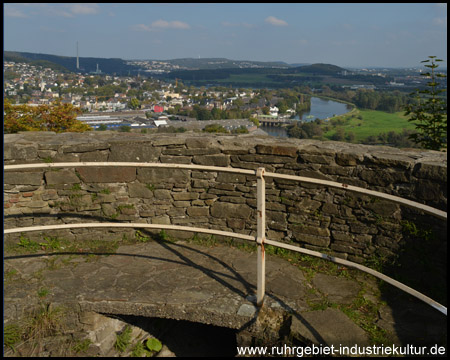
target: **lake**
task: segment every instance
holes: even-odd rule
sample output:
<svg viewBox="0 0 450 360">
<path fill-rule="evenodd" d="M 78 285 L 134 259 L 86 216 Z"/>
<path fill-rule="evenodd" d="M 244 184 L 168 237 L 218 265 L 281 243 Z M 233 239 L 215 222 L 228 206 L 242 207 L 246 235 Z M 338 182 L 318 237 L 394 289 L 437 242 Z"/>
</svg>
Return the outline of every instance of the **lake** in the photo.
<svg viewBox="0 0 450 360">
<path fill-rule="evenodd" d="M 348 112 L 352 109 L 352 106 L 347 104 L 331 100 L 328 100 L 316 97 L 311 97 L 311 106 L 310 110 L 303 113 L 300 118 L 297 114 L 293 120 L 300 120 L 306 122 L 313 121 L 317 118 L 321 119 L 325 119 L 336 115 L 340 115 L 344 114 Z M 260 128 L 271 136 L 280 137 L 288 137 L 287 132 L 285 128 L 277 127 L 273 127 L 261 126 Z"/>
</svg>

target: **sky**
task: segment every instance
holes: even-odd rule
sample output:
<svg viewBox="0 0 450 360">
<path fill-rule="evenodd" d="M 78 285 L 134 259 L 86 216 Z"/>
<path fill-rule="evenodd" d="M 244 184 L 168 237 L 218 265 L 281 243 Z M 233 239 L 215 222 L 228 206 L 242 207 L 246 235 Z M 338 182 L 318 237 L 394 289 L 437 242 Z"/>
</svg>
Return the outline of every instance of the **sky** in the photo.
<svg viewBox="0 0 450 360">
<path fill-rule="evenodd" d="M 283 61 L 287 63 L 326 63 L 344 67 L 416 67 L 431 54 L 444 60 L 439 66 L 447 67 L 447 5 L 436 3 L 167 3 L 62 3 L 6 3 L 4 7 L 4 50 L 71 56 L 76 56 L 76 44 L 78 40 L 80 57 L 165 60 L 183 58 L 225 58 L 233 60 L 270 61 Z"/>
</svg>

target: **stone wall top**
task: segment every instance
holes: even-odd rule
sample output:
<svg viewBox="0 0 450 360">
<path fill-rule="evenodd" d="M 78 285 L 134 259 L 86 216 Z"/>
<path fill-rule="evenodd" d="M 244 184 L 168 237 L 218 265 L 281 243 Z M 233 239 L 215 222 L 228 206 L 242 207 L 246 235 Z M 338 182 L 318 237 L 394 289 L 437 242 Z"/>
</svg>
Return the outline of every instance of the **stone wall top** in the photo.
<svg viewBox="0 0 450 360">
<path fill-rule="evenodd" d="M 101 132 L 70 133 L 36 132 L 21 132 L 17 134 L 4 134 L 4 160 L 9 163 L 29 162 L 41 158 L 38 153 L 44 154 L 43 150 L 55 151 L 61 148 L 63 153 L 78 153 L 107 150 L 116 144 L 120 145 L 127 144 L 138 146 L 143 143 L 150 143 L 153 147 L 176 146 L 185 146 L 192 151 L 192 155 L 196 155 L 194 149 L 202 149 L 218 148 L 223 153 L 232 155 L 236 154 L 253 153 L 278 156 L 291 156 L 309 154 L 308 160 L 326 161 L 333 160 L 340 166 L 354 166 L 360 163 L 373 163 L 379 166 L 389 166 L 409 168 L 421 164 L 416 170 L 422 174 L 432 175 L 432 171 L 425 165 L 438 167 L 443 169 L 439 173 L 446 172 L 447 162 L 447 153 L 428 150 L 414 149 L 400 149 L 391 147 L 345 143 L 332 141 L 304 140 L 289 138 L 277 138 L 266 136 L 240 135 L 215 135 L 199 133 L 169 134 L 152 134 L 124 133 L 109 131 Z"/>
</svg>

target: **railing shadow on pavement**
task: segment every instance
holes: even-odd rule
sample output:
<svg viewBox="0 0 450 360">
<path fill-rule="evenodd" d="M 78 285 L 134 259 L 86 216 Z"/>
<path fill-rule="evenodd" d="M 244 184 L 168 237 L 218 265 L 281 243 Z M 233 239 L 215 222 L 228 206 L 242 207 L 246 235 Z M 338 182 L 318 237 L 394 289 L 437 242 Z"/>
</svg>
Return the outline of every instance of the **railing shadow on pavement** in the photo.
<svg viewBox="0 0 450 360">
<path fill-rule="evenodd" d="M 5 165 L 3 170 L 16 170 L 34 168 L 49 168 L 72 167 L 78 168 L 87 166 L 100 167 L 110 166 L 125 167 L 143 167 L 166 168 L 224 172 L 228 172 L 255 176 L 257 180 L 257 236 L 252 236 L 236 233 L 200 228 L 182 226 L 132 223 L 90 223 L 40 226 L 8 229 L 4 230 L 4 234 L 22 232 L 68 228 L 99 227 L 126 227 L 181 230 L 233 237 L 257 242 L 257 297 L 256 301 L 258 308 L 263 305 L 265 294 L 265 243 L 274 246 L 324 259 L 368 273 L 388 283 L 421 300 L 447 316 L 447 308 L 425 295 L 379 272 L 362 265 L 315 251 L 267 239 L 265 235 L 266 226 L 265 195 L 265 178 L 282 179 L 315 184 L 342 189 L 348 191 L 372 196 L 394 202 L 398 204 L 420 210 L 426 213 L 444 220 L 447 220 L 447 213 L 423 204 L 399 197 L 350 185 L 330 181 L 298 176 L 273 173 L 266 173 L 264 167 L 254 170 L 185 164 L 143 163 L 121 162 L 82 162 L 78 163 L 57 163 L 35 164 Z"/>
</svg>

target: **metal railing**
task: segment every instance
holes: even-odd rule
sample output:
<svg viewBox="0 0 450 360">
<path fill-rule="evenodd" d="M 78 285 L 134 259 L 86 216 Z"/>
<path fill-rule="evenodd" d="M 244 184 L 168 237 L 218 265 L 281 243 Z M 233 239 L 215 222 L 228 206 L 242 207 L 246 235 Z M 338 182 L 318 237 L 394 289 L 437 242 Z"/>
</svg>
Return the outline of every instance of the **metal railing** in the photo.
<svg viewBox="0 0 450 360">
<path fill-rule="evenodd" d="M 317 257 L 366 272 L 396 287 L 428 304 L 447 316 L 447 308 L 425 295 L 379 272 L 362 265 L 346 260 L 315 251 L 288 244 L 266 239 L 265 234 L 266 223 L 265 218 L 265 178 L 282 179 L 315 184 L 336 188 L 384 199 L 402 205 L 419 210 L 443 220 L 447 220 L 447 213 L 423 204 L 395 196 L 341 183 L 306 177 L 266 172 L 264 168 L 253 170 L 225 167 L 208 166 L 188 164 L 176 164 L 129 162 L 66 162 L 64 163 L 28 164 L 12 165 L 5 165 L 3 170 L 18 170 L 38 168 L 85 167 L 108 167 L 112 166 L 121 167 L 137 167 L 166 168 L 223 172 L 242 174 L 256 176 L 257 184 L 257 232 L 256 236 L 211 229 L 173 225 L 132 223 L 86 223 L 39 226 L 5 229 L 4 234 L 36 231 L 81 228 L 93 228 L 112 227 L 174 230 L 178 230 L 215 235 L 219 235 L 251 241 L 255 241 L 257 245 L 257 306 L 263 306 L 265 294 L 265 254 L 264 245 L 266 244 Z"/>
</svg>

